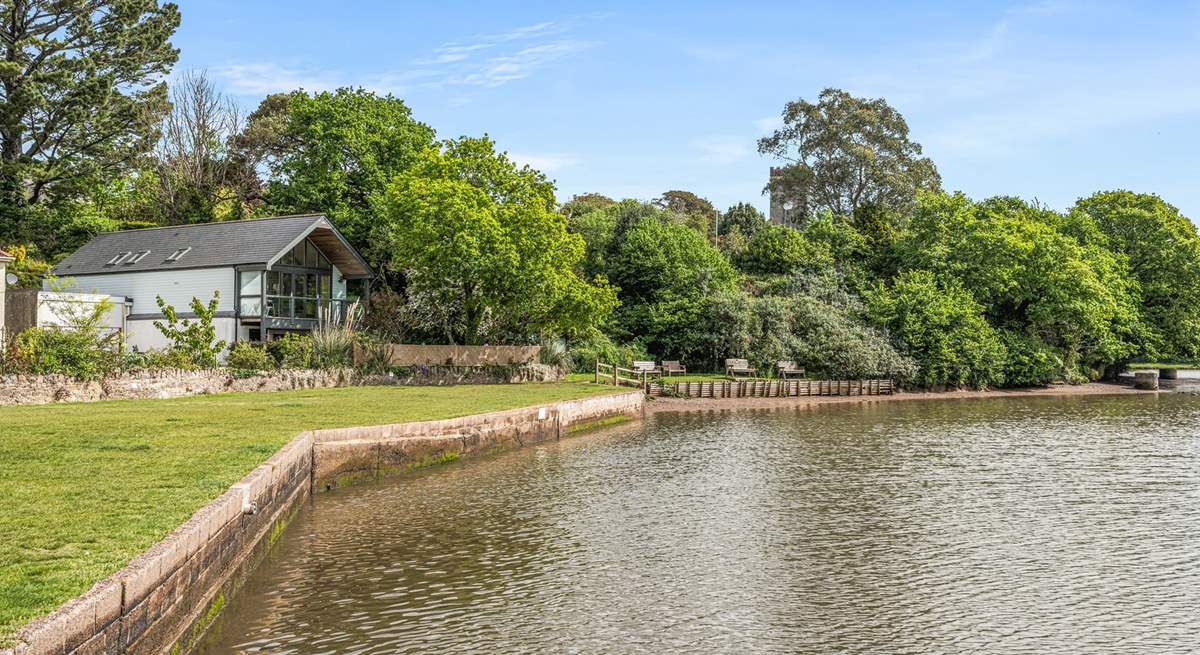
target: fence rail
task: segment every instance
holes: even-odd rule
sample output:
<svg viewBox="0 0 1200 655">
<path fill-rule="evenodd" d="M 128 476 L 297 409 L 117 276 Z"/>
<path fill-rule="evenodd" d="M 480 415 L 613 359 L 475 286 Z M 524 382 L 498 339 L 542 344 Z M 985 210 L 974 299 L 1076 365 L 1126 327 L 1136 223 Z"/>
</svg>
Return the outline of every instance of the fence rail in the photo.
<svg viewBox="0 0 1200 655">
<path fill-rule="evenodd" d="M 645 371 L 637 371 L 608 364 L 597 361 L 594 382 L 599 383 L 612 384 L 616 386 L 625 385 L 648 390 L 649 386 L 647 375 Z"/>
<path fill-rule="evenodd" d="M 894 391 L 893 381 L 886 379 L 849 380 L 815 380 L 798 379 L 794 380 L 742 380 L 726 381 L 649 383 L 646 387 L 647 394 L 659 396 L 664 395 L 698 398 L 790 397 L 811 396 L 842 396 L 891 395 Z"/>
</svg>

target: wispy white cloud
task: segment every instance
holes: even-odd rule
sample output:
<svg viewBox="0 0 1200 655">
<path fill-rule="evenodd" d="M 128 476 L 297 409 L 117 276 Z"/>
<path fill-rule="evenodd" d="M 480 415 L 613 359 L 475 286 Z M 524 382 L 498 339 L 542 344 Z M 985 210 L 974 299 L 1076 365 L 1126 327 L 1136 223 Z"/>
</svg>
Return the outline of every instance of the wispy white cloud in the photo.
<svg viewBox="0 0 1200 655">
<path fill-rule="evenodd" d="M 753 151 L 753 140 L 742 136 L 726 135 L 712 135 L 695 139 L 692 144 L 700 153 L 698 160 L 709 164 L 724 165 L 740 161 L 750 155 Z"/>
<path fill-rule="evenodd" d="M 336 73 L 303 66 L 295 66 L 268 62 L 266 63 L 236 63 L 214 68 L 212 72 L 217 77 L 224 80 L 230 92 L 237 95 L 264 95 L 277 92 L 301 88 L 311 91 L 321 91 L 335 88 L 338 84 L 339 77 Z"/>
<path fill-rule="evenodd" d="M 544 173 L 552 173 L 579 163 L 580 158 L 572 153 L 541 153 L 519 152 L 511 152 L 507 155 L 516 163 L 529 166 Z"/>
<path fill-rule="evenodd" d="M 526 47 L 511 54 L 488 58 L 479 65 L 460 71 L 453 71 L 440 82 L 447 84 L 460 85 L 474 85 L 486 87 L 497 87 L 509 82 L 529 77 L 534 71 L 556 60 L 583 49 L 591 45 L 584 42 L 568 40 L 563 40 Z"/>
<path fill-rule="evenodd" d="M 434 87 L 447 86 L 469 86 L 493 88 L 527 77 L 553 62 L 588 48 L 592 43 L 569 37 L 575 18 L 559 21 L 546 21 L 497 33 L 477 35 L 468 39 L 444 43 L 428 54 L 412 59 L 407 66 L 400 69 L 360 74 L 328 69 L 302 62 L 237 62 L 213 68 L 214 74 L 225 82 L 232 93 L 240 95 L 261 95 L 300 88 L 312 91 L 328 90 L 341 86 L 359 86 L 380 92 L 399 93 L 415 85 Z"/>
</svg>

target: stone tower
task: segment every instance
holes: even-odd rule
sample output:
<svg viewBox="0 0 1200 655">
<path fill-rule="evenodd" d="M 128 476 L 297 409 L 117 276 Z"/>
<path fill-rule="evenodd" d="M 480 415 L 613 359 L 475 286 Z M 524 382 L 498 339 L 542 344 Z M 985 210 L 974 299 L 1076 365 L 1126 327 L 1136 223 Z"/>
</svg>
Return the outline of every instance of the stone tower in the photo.
<svg viewBox="0 0 1200 655">
<path fill-rule="evenodd" d="M 785 205 L 783 197 L 778 193 L 772 190 L 770 194 L 769 217 L 770 223 L 783 225 L 791 223 L 788 216 L 789 212 Z M 770 167 L 770 179 L 773 180 L 782 173 L 782 169 L 778 167 Z"/>
</svg>

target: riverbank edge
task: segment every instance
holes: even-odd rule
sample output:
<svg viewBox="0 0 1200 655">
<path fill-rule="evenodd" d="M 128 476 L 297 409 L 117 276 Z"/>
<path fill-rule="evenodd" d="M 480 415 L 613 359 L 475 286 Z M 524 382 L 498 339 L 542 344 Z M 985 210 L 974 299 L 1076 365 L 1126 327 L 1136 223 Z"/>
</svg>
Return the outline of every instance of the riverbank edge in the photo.
<svg viewBox="0 0 1200 655">
<path fill-rule="evenodd" d="M 1124 395 L 1148 395 L 1159 394 L 1160 390 L 1139 390 L 1126 383 L 1118 382 L 1093 382 L 1080 384 L 1057 384 L 1041 387 L 983 390 L 927 391 L 898 391 L 889 395 L 847 396 L 748 397 L 744 398 L 679 398 L 657 397 L 646 404 L 646 413 L 705 411 L 754 409 L 780 409 L 830 404 L 865 404 L 904 401 L 932 401 L 1001 398 Z"/>
<path fill-rule="evenodd" d="M 470 456 L 479 456 L 552 440 L 625 418 L 636 419 L 644 415 L 645 397 L 641 391 L 630 391 L 449 419 L 302 432 L 214 500 L 197 511 L 184 523 L 117 572 L 49 614 L 28 623 L 18 631 L 16 645 L 0 650 L 0 655 L 185 654 L 192 650 L 222 610 L 226 599 L 273 545 L 300 504 L 314 493 Z"/>
</svg>

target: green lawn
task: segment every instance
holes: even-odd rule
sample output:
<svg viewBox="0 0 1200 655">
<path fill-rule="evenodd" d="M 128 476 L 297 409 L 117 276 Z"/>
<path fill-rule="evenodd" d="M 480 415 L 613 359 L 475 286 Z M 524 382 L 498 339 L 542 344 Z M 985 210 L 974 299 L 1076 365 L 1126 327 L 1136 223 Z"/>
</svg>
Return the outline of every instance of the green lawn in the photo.
<svg viewBox="0 0 1200 655">
<path fill-rule="evenodd" d="M 142 400 L 0 408 L 0 647 L 11 644 L 13 634 L 22 624 L 90 588 L 185 521 L 196 510 L 220 494 L 302 430 L 447 418 L 614 392 L 614 388 L 573 383 L 430 387 L 364 387 L 215 395 L 166 400 Z"/>
<path fill-rule="evenodd" d="M 1196 363 L 1165 363 L 1143 362 L 1129 364 L 1128 369 L 1133 370 L 1158 369 L 1195 369 L 1200 368 Z"/>
</svg>

